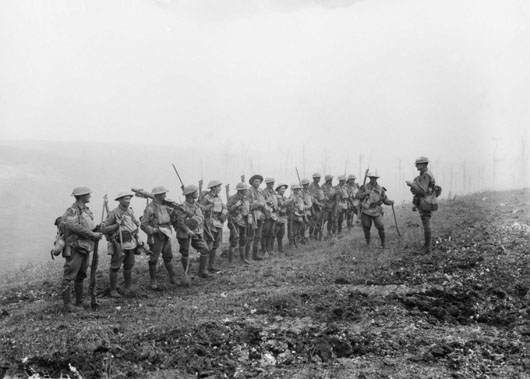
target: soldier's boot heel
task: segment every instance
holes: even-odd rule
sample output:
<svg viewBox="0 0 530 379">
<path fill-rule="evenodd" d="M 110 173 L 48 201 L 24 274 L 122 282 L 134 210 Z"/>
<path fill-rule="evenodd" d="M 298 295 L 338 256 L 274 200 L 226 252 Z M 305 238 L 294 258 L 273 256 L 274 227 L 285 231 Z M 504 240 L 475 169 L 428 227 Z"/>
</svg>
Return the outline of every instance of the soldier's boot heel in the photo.
<svg viewBox="0 0 530 379">
<path fill-rule="evenodd" d="M 211 274 L 208 273 L 206 269 L 208 258 L 209 258 L 208 255 L 202 255 L 200 256 L 199 265 L 199 271 L 198 276 L 202 278 L 208 279 L 212 277 Z"/>
<path fill-rule="evenodd" d="M 121 297 L 117 291 L 117 278 L 118 272 L 113 270 L 111 270 L 109 274 L 109 296 L 112 298 L 117 298 Z"/>
</svg>

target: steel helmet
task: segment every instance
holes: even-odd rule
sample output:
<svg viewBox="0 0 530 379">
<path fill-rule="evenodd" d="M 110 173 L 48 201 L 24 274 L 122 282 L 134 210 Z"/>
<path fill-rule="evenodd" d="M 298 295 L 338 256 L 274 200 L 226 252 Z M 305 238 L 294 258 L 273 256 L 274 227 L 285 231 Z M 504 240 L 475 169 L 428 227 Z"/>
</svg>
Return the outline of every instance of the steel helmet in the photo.
<svg viewBox="0 0 530 379">
<path fill-rule="evenodd" d="M 84 186 L 78 186 L 73 189 L 72 196 L 81 196 L 86 195 L 92 193 L 92 192 L 88 187 Z"/>
<path fill-rule="evenodd" d="M 321 174 L 319 173 L 314 173 L 312 176 L 312 178 L 321 178 Z"/>
<path fill-rule="evenodd" d="M 416 159 L 415 164 L 429 163 L 429 159 L 428 158 L 424 156 L 421 156 Z"/>
<path fill-rule="evenodd" d="M 367 177 L 372 178 L 372 177 L 376 178 L 380 178 L 379 177 L 377 170 L 370 170 L 367 175 Z"/>
<path fill-rule="evenodd" d="M 353 180 L 357 179 L 355 175 L 351 174 L 352 175 L 349 175 L 347 179 L 349 180 Z"/>
<path fill-rule="evenodd" d="M 243 182 L 239 182 L 238 184 L 237 182 L 236 189 L 238 191 L 246 190 L 248 189 L 248 185 L 247 184 Z"/>
<path fill-rule="evenodd" d="M 133 195 L 133 194 L 127 191 L 123 191 L 118 193 L 115 199 L 115 201 L 117 201 L 122 198 L 128 196 L 132 197 Z"/>
<path fill-rule="evenodd" d="M 325 176 L 325 181 L 328 181 L 333 179 L 333 176 L 329 174 Z"/>
<path fill-rule="evenodd" d="M 296 189 L 300 190 L 301 188 L 302 187 L 298 184 L 292 184 L 291 186 L 291 190 L 296 190 Z"/>
<path fill-rule="evenodd" d="M 184 195 L 188 195 L 198 191 L 199 190 L 198 186 L 193 184 L 189 184 L 184 187 L 183 192 Z"/>
<path fill-rule="evenodd" d="M 212 180 L 208 183 L 207 188 L 209 188 L 210 189 L 214 187 L 222 185 L 222 182 L 221 182 L 217 180 Z"/>
<path fill-rule="evenodd" d="M 266 184 L 273 183 L 275 182 L 275 179 L 271 177 L 266 177 L 268 178 L 264 178 L 266 179 L 264 180 Z"/>
<path fill-rule="evenodd" d="M 274 189 L 277 191 L 281 188 L 284 187 L 285 189 L 289 186 L 287 184 L 281 183 Z"/>
<path fill-rule="evenodd" d="M 346 176 L 345 175 L 341 175 L 336 178 L 340 181 L 344 181 L 346 180 Z"/>
<path fill-rule="evenodd" d="M 309 179 L 305 178 L 303 178 L 300 182 L 301 185 L 306 185 L 310 184 L 310 183 Z"/>
<path fill-rule="evenodd" d="M 153 188 L 151 193 L 152 193 L 153 196 L 166 193 L 170 191 L 169 190 L 162 186 L 157 186 Z"/>
</svg>

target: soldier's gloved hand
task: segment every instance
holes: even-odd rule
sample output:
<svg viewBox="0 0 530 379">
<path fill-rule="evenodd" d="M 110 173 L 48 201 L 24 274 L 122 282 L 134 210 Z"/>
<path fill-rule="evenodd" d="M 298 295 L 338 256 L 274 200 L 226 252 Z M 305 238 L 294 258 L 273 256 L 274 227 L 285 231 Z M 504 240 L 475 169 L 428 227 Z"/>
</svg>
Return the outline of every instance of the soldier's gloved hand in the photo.
<svg viewBox="0 0 530 379">
<path fill-rule="evenodd" d="M 95 240 L 98 240 L 102 238 L 103 234 L 100 232 L 91 232 L 91 238 Z"/>
<path fill-rule="evenodd" d="M 387 203 L 390 205 L 393 205 L 394 203 L 395 202 L 391 200 Z"/>
</svg>

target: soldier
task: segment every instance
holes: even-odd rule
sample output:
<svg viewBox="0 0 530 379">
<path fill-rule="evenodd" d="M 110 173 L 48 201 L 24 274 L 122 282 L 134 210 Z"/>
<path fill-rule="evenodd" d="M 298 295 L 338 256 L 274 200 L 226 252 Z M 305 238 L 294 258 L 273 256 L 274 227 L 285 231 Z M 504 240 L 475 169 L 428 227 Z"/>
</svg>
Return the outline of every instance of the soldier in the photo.
<svg viewBox="0 0 530 379">
<path fill-rule="evenodd" d="M 130 293 L 132 277 L 132 271 L 135 261 L 135 255 L 138 244 L 138 232 L 140 223 L 135 216 L 130 204 L 133 194 L 126 192 L 120 192 L 115 199 L 120 204 L 108 214 L 106 219 L 102 224 L 100 230 L 105 234 L 109 244 L 109 253 L 111 255 L 109 279 L 110 297 L 119 297 L 117 290 L 117 278 L 119 270 L 123 264 L 124 290 L 126 294 Z"/>
<path fill-rule="evenodd" d="M 273 248 L 275 235 L 274 233 L 275 229 L 275 225 L 278 219 L 277 210 L 278 207 L 276 195 L 274 188 L 274 178 L 265 178 L 266 187 L 263 192 L 266 203 L 264 208 L 265 220 L 263 224 L 263 229 L 262 248 L 265 254 L 273 253 Z"/>
<path fill-rule="evenodd" d="M 91 190 L 87 187 L 82 186 L 74 188 L 72 194 L 75 198 L 75 202 L 68 208 L 61 218 L 60 227 L 65 239 L 65 246 L 63 253 L 65 260 L 61 291 L 64 309 L 65 312 L 74 312 L 80 310 L 83 306 L 83 280 L 87 277 L 88 262 L 90 253 L 94 251 L 94 243 L 101 238 L 103 234 L 96 229 L 93 214 L 86 204 L 90 202 L 91 194 Z M 76 300 L 73 308 L 71 304 L 71 282 L 74 281 L 74 289 Z"/>
<path fill-rule="evenodd" d="M 288 228 L 289 242 L 290 246 L 297 246 L 298 242 L 302 240 L 304 228 L 305 204 L 301 192 L 301 186 L 298 184 L 292 184 L 291 187 L 291 195 L 287 204 L 290 205 L 289 210 L 289 224 Z"/>
<path fill-rule="evenodd" d="M 276 237 L 278 249 L 278 254 L 283 254 L 283 238 L 285 234 L 285 225 L 288 223 L 287 208 L 289 201 L 284 195 L 285 191 L 288 186 L 285 184 L 279 184 L 276 188 L 276 196 L 278 207 L 278 219 L 275 225 L 275 231 L 274 233 Z"/>
<path fill-rule="evenodd" d="M 416 169 L 421 173 L 412 181 L 406 181 L 406 182 L 414 196 L 413 198 L 414 210 L 418 209 L 423 226 L 424 232 L 424 239 L 423 252 L 428 254 L 431 250 L 431 227 L 430 223 L 432 215 L 433 206 L 430 204 L 436 204 L 436 195 L 437 197 L 435 179 L 433 175 L 427 168 L 429 162 L 428 158 L 423 156 L 416 159 L 415 163 Z"/>
<path fill-rule="evenodd" d="M 313 201 L 313 197 L 309 189 L 310 182 L 309 179 L 303 178 L 300 182 L 301 187 L 302 185 L 301 195 L 304 201 L 305 210 L 304 221 L 304 229 L 302 235 L 303 235 L 302 242 L 305 243 L 306 241 L 306 231 L 309 230 L 309 238 L 311 238 L 310 227 L 313 223 L 312 216 Z"/>
<path fill-rule="evenodd" d="M 263 192 L 259 187 L 263 180 L 262 175 L 253 175 L 248 182 L 252 185 L 247 192 L 250 203 L 250 209 L 252 220 L 252 222 L 248 230 L 246 250 L 246 257 L 252 246 L 252 256 L 254 260 L 262 260 L 263 258 L 259 253 L 258 248 L 259 250 L 260 242 L 262 237 L 263 223 L 265 216 L 264 212 L 266 203 Z"/>
<path fill-rule="evenodd" d="M 248 250 L 248 254 L 247 256 L 245 248 L 247 241 L 247 234 L 249 227 L 248 219 L 250 215 L 250 205 L 246 193 L 249 187 L 243 182 L 239 182 L 236 186 L 236 194 L 230 196 L 227 204 L 228 212 L 228 224 L 230 231 L 230 245 L 228 253 L 230 262 L 232 260 L 234 248 L 239 250 L 240 262 L 244 264 L 250 264 L 249 260 L 250 250 Z"/>
<path fill-rule="evenodd" d="M 358 199 L 356 199 L 356 195 L 359 189 L 359 186 L 356 182 L 355 184 L 356 176 L 352 174 L 347 177 L 347 186 L 348 198 L 346 214 L 347 224 L 349 230 L 353 225 L 354 216 L 358 215 L 358 211 L 360 203 Z"/>
<path fill-rule="evenodd" d="M 324 184 L 321 188 L 323 192 L 324 198 L 324 204 L 322 218 L 322 222 L 327 224 L 327 237 L 330 237 L 334 235 L 336 231 L 336 213 L 336 191 L 332 184 L 333 176 L 331 175 L 326 175 Z"/>
<path fill-rule="evenodd" d="M 202 278 L 210 278 L 211 276 L 207 270 L 207 264 L 210 252 L 208 246 L 203 238 L 204 226 L 204 218 L 200 207 L 196 201 L 198 197 L 198 186 L 192 184 L 184 187 L 183 191 L 185 198 L 182 209 L 176 211 L 176 217 L 171 218 L 177 233 L 177 239 L 180 246 L 180 252 L 182 256 L 182 264 L 186 274 L 189 270 L 189 249 L 191 245 L 200 255 L 198 276 Z M 212 235 L 208 238 L 214 239 Z"/>
<path fill-rule="evenodd" d="M 147 242 L 152 252 L 149 261 L 150 289 L 155 290 L 161 290 L 157 282 L 157 277 L 156 267 L 159 258 L 161 254 L 169 277 L 170 284 L 177 284 L 174 268 L 172 263 L 173 255 L 171 245 L 171 238 L 172 234 L 171 225 L 171 219 L 172 209 L 164 204 L 168 190 L 162 186 L 153 187 L 152 194 L 154 199 L 145 208 L 141 221 L 140 227 L 148 236 Z M 190 284 L 185 276 L 183 280 L 184 284 Z"/>
<path fill-rule="evenodd" d="M 346 184 L 346 176 L 341 174 L 338 178 L 339 182 L 334 188 L 337 195 L 336 208 L 336 214 L 335 212 L 336 217 L 337 233 L 340 234 L 342 233 L 342 228 L 344 220 L 348 206 L 349 195 Z"/>
<path fill-rule="evenodd" d="M 324 220 L 322 219 L 323 215 L 324 201 L 324 195 L 319 184 L 321 177 L 320 173 L 315 173 L 312 175 L 313 181 L 308 188 L 310 193 L 312 197 L 312 207 L 311 211 L 312 215 L 311 220 L 312 222 L 309 229 L 310 238 L 321 239 L 322 235 L 322 231 L 323 225 Z"/>
<path fill-rule="evenodd" d="M 367 172 L 367 175 L 370 180 L 369 182 L 362 186 L 357 194 L 357 198 L 361 201 L 361 222 L 365 238 L 368 246 L 370 243 L 370 232 L 372 221 L 379 233 L 382 248 L 385 248 L 385 231 L 382 219 L 383 213 L 382 204 L 389 205 L 393 205 L 394 202 L 388 199 L 386 193 L 386 189 L 377 183 L 378 175 L 375 171 Z"/>
<path fill-rule="evenodd" d="M 226 206 L 219 195 L 222 183 L 216 179 L 209 182 L 207 188 L 210 190 L 201 198 L 200 203 L 204 212 L 205 226 L 208 230 L 204 237 L 210 251 L 209 252 L 208 271 L 213 273 L 221 271 L 215 267 L 216 252 L 222 241 L 222 233 L 224 221 L 226 221 L 227 215 L 227 210 Z"/>
</svg>

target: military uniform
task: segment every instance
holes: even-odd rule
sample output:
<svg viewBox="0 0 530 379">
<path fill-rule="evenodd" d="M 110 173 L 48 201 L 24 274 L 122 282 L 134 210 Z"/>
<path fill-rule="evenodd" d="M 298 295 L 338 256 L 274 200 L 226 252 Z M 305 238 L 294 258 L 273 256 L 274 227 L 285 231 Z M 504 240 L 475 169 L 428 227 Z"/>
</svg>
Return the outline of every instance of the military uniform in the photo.
<svg viewBox="0 0 530 379">
<path fill-rule="evenodd" d="M 322 222 L 327 223 L 327 232 L 328 236 L 332 236 L 336 231 L 337 226 L 336 223 L 336 210 L 337 194 L 336 189 L 331 185 L 332 176 L 327 174 L 326 178 L 326 182 L 322 185 L 321 190 L 323 191 L 324 199 L 324 204 L 322 218 Z"/>
<path fill-rule="evenodd" d="M 275 230 L 274 232 L 276 237 L 278 249 L 278 253 L 281 254 L 283 253 L 283 239 L 285 235 L 285 228 L 288 221 L 288 209 L 289 201 L 284 195 L 279 193 L 278 190 L 282 187 L 287 188 L 287 185 L 281 184 L 276 187 L 276 199 L 278 207 L 278 219 L 275 225 Z"/>
<path fill-rule="evenodd" d="M 245 249 L 247 242 L 247 236 L 249 227 L 250 205 L 246 193 L 247 187 L 245 183 L 238 183 L 235 189 L 239 191 L 230 197 L 227 204 L 228 212 L 228 223 L 230 230 L 230 248 L 239 250 L 240 261 L 248 265 L 250 250 L 247 257 L 245 254 Z"/>
<path fill-rule="evenodd" d="M 132 271 L 135 261 L 135 255 L 138 244 L 138 232 L 140 224 L 139 220 L 135 217 L 133 209 L 129 206 L 126 210 L 120 205 L 108 214 L 100 229 L 107 237 L 109 248 L 109 253 L 111 253 L 110 272 L 109 279 L 111 296 L 115 295 L 116 287 L 117 273 L 123 264 L 124 287 L 127 291 L 131 288 L 132 275 Z M 116 200 L 120 200 L 119 196 Z"/>
<path fill-rule="evenodd" d="M 209 232 L 204 234 L 204 238 L 209 248 L 209 255 L 208 270 L 211 272 L 215 272 L 219 271 L 214 267 L 217 249 L 220 247 L 222 240 L 222 234 L 224 221 L 226 220 L 227 214 L 227 209 L 220 196 L 212 190 L 204 195 L 201 200 L 200 203 L 204 212 L 204 219 L 205 227 L 207 227 Z M 209 189 L 213 187 L 212 184 L 221 185 L 219 181 L 208 185 Z"/>
<path fill-rule="evenodd" d="M 424 204 L 429 201 L 436 202 L 435 188 L 436 184 L 434 176 L 427 168 L 429 161 L 426 157 L 419 157 L 415 163 L 421 174 L 415 178 L 412 183 L 408 182 L 407 183 L 411 188 L 411 192 L 414 194 L 413 203 L 420 215 L 424 231 L 424 245 L 423 245 L 425 252 L 429 252 L 431 248 L 431 241 L 432 237 L 431 224 L 432 211 Z M 422 167 L 420 167 L 421 164 L 426 164 Z"/>
<path fill-rule="evenodd" d="M 339 176 L 339 183 L 334 187 L 336 195 L 336 208 L 335 217 L 336 229 L 339 234 L 343 233 L 342 232 L 342 228 L 344 220 L 348 206 L 349 195 L 347 187 L 345 183 L 345 176 Z"/>
<path fill-rule="evenodd" d="M 263 224 L 263 228 L 262 247 L 265 253 L 271 253 L 273 249 L 275 234 L 275 225 L 278 219 L 277 211 L 278 209 L 276 194 L 272 187 L 269 186 L 263 190 L 263 194 L 266 204 L 264 210 L 265 219 Z M 270 178 L 264 179 L 267 184 L 271 183 L 274 184 L 274 179 Z"/>
<path fill-rule="evenodd" d="M 74 282 L 74 290 L 76 299 L 75 306 L 83 306 L 83 282 L 87 275 L 90 253 L 94 251 L 95 244 L 95 240 L 101 238 L 101 234 L 95 232 L 96 225 L 92 211 L 86 206 L 86 202 L 80 200 L 83 196 L 90 195 L 91 191 L 86 187 L 76 187 L 71 195 L 76 196 L 76 201 L 63 213 L 59 226 L 64 236 L 65 242 L 65 247 L 63 251 L 63 256 L 65 260 L 63 272 L 63 277 L 61 285 L 61 292 L 65 311 L 72 311 L 70 300 L 71 292 L 71 283 Z"/>
<path fill-rule="evenodd" d="M 194 200 L 190 200 L 188 196 L 182 205 L 182 210 L 178 210 L 174 219 L 173 224 L 176 229 L 177 239 L 180 246 L 180 252 L 182 256 L 182 264 L 186 274 L 189 269 L 189 250 L 190 246 L 200 253 L 199 266 L 199 276 L 205 278 L 211 277 L 206 270 L 207 262 L 209 258 L 209 249 L 203 237 L 204 229 L 204 217 L 200 206 Z"/>
<path fill-rule="evenodd" d="M 324 199 L 325 200 L 323 192 L 320 185 L 315 181 L 310 184 L 308 188 L 309 192 L 312 197 L 311 219 L 311 223 L 309 229 L 309 234 L 314 237 L 312 238 L 319 239 L 322 237 L 323 219 Z M 320 174 L 317 173 L 313 174 L 313 178 L 320 178 Z"/>
<path fill-rule="evenodd" d="M 250 209 L 252 220 L 252 222 L 248 230 L 248 235 L 247 244 L 245 248 L 246 252 L 247 257 L 252 247 L 252 258 L 255 260 L 262 260 L 263 258 L 259 253 L 259 248 L 263 230 L 263 224 L 265 217 L 264 211 L 266 204 L 265 198 L 262 190 L 251 185 L 247 192 L 248 199 L 250 204 Z M 249 182 L 252 183 L 256 179 L 262 180 L 262 177 L 258 175 L 254 175 Z"/>
<path fill-rule="evenodd" d="M 386 190 L 376 183 L 369 182 L 362 186 L 357 194 L 357 198 L 361 201 L 361 222 L 364 234 L 367 244 L 370 244 L 370 230 L 373 223 L 378 231 L 382 247 L 385 247 L 385 228 L 382 220 L 383 214 L 382 204 L 391 205 L 394 203 L 388 199 L 386 194 Z"/>
<path fill-rule="evenodd" d="M 308 179 L 302 179 L 300 183 L 302 186 L 301 195 L 303 199 L 305 208 L 304 215 L 305 213 L 304 221 L 303 240 L 304 244 L 306 240 L 306 232 L 309 232 L 309 238 L 312 238 L 311 231 L 311 225 L 313 225 L 313 211 L 312 213 L 313 205 L 313 197 L 310 191 L 309 186 L 310 183 Z"/>
<path fill-rule="evenodd" d="M 141 221 L 140 228 L 146 233 L 148 237 L 147 241 L 152 253 L 149 260 L 149 272 L 151 280 L 151 289 L 158 289 L 156 278 L 156 265 L 161 254 L 165 267 L 168 272 L 171 284 L 176 284 L 175 274 L 172 262 L 173 257 L 171 245 L 171 237 L 172 233 L 171 224 L 171 215 L 173 211 L 171 208 L 158 201 L 155 196 L 155 200 L 151 201 L 145 208 Z M 153 195 L 157 195 L 168 192 L 162 188 L 155 187 L 153 190 Z"/>
<path fill-rule="evenodd" d="M 360 203 L 356 196 L 359 189 L 359 185 L 353 181 L 357 178 L 353 175 L 348 176 L 347 188 L 348 197 L 346 214 L 347 224 L 348 228 L 354 227 L 353 226 L 354 215 L 358 215 Z"/>
<path fill-rule="evenodd" d="M 305 213 L 306 207 L 301 192 L 301 187 L 296 184 L 291 186 L 292 193 L 290 197 L 287 202 L 289 206 L 288 210 L 289 214 L 288 234 L 289 238 L 289 242 L 290 246 L 297 246 L 298 242 L 302 242 L 304 229 L 304 223 Z M 299 190 L 296 193 L 295 190 Z"/>
</svg>

